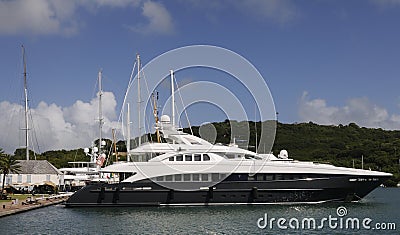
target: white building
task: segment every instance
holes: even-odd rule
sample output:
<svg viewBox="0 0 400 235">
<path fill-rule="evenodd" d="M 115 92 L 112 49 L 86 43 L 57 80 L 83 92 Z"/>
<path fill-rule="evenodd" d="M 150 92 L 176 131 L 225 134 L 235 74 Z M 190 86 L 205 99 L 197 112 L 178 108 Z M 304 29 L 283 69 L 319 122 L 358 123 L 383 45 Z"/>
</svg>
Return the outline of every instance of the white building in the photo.
<svg viewBox="0 0 400 235">
<path fill-rule="evenodd" d="M 7 174 L 5 181 L 5 185 L 29 184 L 32 185 L 37 184 L 41 184 L 46 181 L 54 183 L 55 185 L 59 185 L 62 177 L 62 173 L 59 170 L 46 160 L 18 160 L 20 166 L 20 170 L 18 174 Z M 3 174 L 0 174 L 0 186 L 3 179 Z"/>
</svg>

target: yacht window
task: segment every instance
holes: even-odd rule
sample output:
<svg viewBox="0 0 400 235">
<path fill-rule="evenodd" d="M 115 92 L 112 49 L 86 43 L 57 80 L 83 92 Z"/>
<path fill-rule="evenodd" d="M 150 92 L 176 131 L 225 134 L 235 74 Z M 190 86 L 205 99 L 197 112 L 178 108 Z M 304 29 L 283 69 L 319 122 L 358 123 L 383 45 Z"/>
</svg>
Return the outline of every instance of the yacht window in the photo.
<svg viewBox="0 0 400 235">
<path fill-rule="evenodd" d="M 252 176 L 249 175 L 248 177 L 248 181 L 254 181 L 255 180 L 254 175 Z"/>
<path fill-rule="evenodd" d="M 275 179 L 278 180 L 282 180 L 283 179 L 283 175 L 281 174 L 276 174 Z"/>
<path fill-rule="evenodd" d="M 273 178 L 273 174 L 266 174 L 266 178 L 265 176 L 266 180 L 267 181 L 272 181 L 274 177 Z"/>
<path fill-rule="evenodd" d="M 263 181 L 263 174 L 257 174 L 256 177 L 257 181 Z"/>
<path fill-rule="evenodd" d="M 169 157 L 169 161 L 174 161 L 174 157 Z"/>
<path fill-rule="evenodd" d="M 194 161 L 201 161 L 201 155 L 199 154 L 194 154 Z"/>
<path fill-rule="evenodd" d="M 208 154 L 203 154 L 203 161 L 210 161 L 210 158 Z"/>
<path fill-rule="evenodd" d="M 217 173 L 212 173 L 212 181 L 219 181 L 219 174 Z"/>
<path fill-rule="evenodd" d="M 164 177 L 162 176 L 160 176 L 156 178 L 156 181 L 164 181 Z"/>
<path fill-rule="evenodd" d="M 185 161 L 192 161 L 192 155 L 185 155 Z"/>
<path fill-rule="evenodd" d="M 226 178 L 226 174 L 220 174 L 219 177 L 220 175 L 220 180 L 222 180 Z"/>
<path fill-rule="evenodd" d="M 193 177 L 193 181 L 200 181 L 200 175 L 198 174 L 193 174 L 192 177 Z"/>
<path fill-rule="evenodd" d="M 246 154 L 245 157 L 245 159 L 252 159 L 255 158 L 251 155 Z"/>
<path fill-rule="evenodd" d="M 174 176 L 176 182 L 177 181 L 182 181 L 182 175 L 179 174 Z"/>
<path fill-rule="evenodd" d="M 183 155 L 177 155 L 176 157 L 176 161 L 183 161 Z"/>
<path fill-rule="evenodd" d="M 172 175 L 168 175 L 165 177 L 165 181 L 172 181 Z"/>
<path fill-rule="evenodd" d="M 201 174 L 201 180 L 204 181 L 208 181 L 208 174 Z"/>
<path fill-rule="evenodd" d="M 226 154 L 225 156 L 229 159 L 234 159 L 235 157 L 235 155 L 233 154 Z"/>
<path fill-rule="evenodd" d="M 191 181 L 191 175 L 189 174 L 185 174 L 183 175 L 184 177 L 184 181 Z"/>
</svg>

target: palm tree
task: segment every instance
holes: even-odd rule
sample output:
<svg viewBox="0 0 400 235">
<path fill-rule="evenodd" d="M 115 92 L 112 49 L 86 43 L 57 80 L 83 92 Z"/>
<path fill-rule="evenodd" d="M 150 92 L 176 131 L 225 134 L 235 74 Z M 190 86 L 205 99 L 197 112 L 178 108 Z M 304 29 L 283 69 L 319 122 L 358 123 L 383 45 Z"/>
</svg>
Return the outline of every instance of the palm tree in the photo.
<svg viewBox="0 0 400 235">
<path fill-rule="evenodd" d="M 3 175 L 2 184 L 2 189 L 0 193 L 0 198 L 2 198 L 3 194 L 4 187 L 5 183 L 5 179 L 8 174 L 13 173 L 19 173 L 21 167 L 16 159 L 12 156 L 4 153 L 4 152 L 0 147 L 0 170 Z"/>
</svg>

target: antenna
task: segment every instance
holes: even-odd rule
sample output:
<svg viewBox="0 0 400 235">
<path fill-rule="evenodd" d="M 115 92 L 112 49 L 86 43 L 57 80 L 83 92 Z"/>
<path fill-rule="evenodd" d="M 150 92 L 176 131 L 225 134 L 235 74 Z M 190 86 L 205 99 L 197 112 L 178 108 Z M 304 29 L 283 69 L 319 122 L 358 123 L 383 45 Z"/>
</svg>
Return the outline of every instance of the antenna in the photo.
<svg viewBox="0 0 400 235">
<path fill-rule="evenodd" d="M 25 54 L 25 50 L 23 44 L 22 46 L 23 62 L 24 70 L 24 74 L 23 72 L 24 78 L 24 88 L 25 106 L 25 129 L 24 127 L 25 133 L 26 151 L 26 160 L 29 160 L 29 124 L 28 111 L 29 113 L 28 104 L 28 98 L 27 81 L 26 62 Z"/>
</svg>

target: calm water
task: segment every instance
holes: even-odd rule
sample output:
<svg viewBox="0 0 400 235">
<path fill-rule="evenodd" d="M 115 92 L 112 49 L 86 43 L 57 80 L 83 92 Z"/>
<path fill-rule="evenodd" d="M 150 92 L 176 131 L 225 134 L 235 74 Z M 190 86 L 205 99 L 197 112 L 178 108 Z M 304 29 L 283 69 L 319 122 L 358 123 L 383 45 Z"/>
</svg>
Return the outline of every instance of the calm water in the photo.
<svg viewBox="0 0 400 235">
<path fill-rule="evenodd" d="M 226 206 L 204 207 L 172 207 L 124 208 L 66 208 L 61 205 L 53 206 L 6 217 L 0 219 L 0 234 L 400 234 L 400 188 L 378 188 L 359 203 L 333 203 L 314 205 L 275 205 L 253 206 Z M 305 229 L 301 229 L 301 223 L 303 218 L 315 218 L 318 227 L 322 218 L 328 218 L 331 214 L 332 220 L 336 219 L 337 229 L 331 228 L 326 220 L 321 229 L 309 229 L 306 224 Z M 268 222 L 272 218 L 286 218 L 286 223 L 281 224 L 288 229 L 280 229 L 275 221 L 271 230 L 268 223 L 266 228 L 262 229 L 257 226 L 258 219 L 265 216 L 266 212 L 268 216 Z M 360 222 L 360 229 L 351 229 L 351 223 L 347 230 L 344 223 L 340 230 L 340 218 L 345 222 L 349 218 L 357 218 Z M 395 223 L 397 230 L 372 230 L 376 223 Z M 361 223 L 364 218 L 370 218 L 370 230 L 364 229 Z M 340 217 L 337 211 L 338 206 L 344 206 L 348 213 Z M 299 229 L 296 229 L 296 220 L 299 220 Z M 289 225 L 289 220 L 291 220 L 293 229 Z M 259 225 L 264 225 L 262 220 Z M 335 221 L 331 224 L 334 228 Z"/>
</svg>

